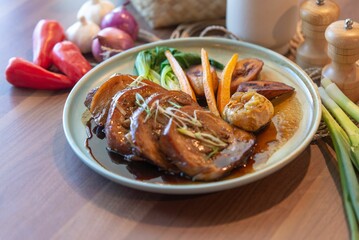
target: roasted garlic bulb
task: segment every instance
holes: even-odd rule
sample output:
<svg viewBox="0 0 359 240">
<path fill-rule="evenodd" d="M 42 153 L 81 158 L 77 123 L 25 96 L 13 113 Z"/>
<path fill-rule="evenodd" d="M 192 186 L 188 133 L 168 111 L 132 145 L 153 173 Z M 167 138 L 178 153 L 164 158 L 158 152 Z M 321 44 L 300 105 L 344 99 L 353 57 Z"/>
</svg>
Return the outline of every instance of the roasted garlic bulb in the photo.
<svg viewBox="0 0 359 240">
<path fill-rule="evenodd" d="M 234 94 L 232 96 L 229 103 L 225 107 L 223 113 L 225 120 L 229 122 L 229 123 L 247 131 L 253 132 L 257 131 L 268 123 L 269 123 L 274 114 L 274 108 L 271 102 L 267 98 L 262 95 L 252 91 L 248 92 L 237 92 Z"/>
</svg>

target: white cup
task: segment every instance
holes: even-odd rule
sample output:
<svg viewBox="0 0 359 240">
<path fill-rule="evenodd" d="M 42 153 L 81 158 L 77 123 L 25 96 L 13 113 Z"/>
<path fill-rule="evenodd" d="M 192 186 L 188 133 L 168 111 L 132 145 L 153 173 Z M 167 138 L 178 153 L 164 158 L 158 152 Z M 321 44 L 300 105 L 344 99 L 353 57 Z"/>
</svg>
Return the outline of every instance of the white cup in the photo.
<svg viewBox="0 0 359 240">
<path fill-rule="evenodd" d="M 298 0 L 227 0 L 226 23 L 227 29 L 244 41 L 256 44 L 273 50 L 279 53 L 284 54 L 289 50 L 289 43 L 295 33 L 297 24 L 299 17 L 299 11 Z"/>
</svg>

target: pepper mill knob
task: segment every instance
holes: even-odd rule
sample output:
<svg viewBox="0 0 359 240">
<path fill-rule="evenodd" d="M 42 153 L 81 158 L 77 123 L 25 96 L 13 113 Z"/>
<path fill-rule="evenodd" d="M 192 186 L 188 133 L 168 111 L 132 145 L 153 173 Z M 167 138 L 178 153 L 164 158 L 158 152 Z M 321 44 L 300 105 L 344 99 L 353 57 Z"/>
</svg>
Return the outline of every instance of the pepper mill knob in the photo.
<svg viewBox="0 0 359 240">
<path fill-rule="evenodd" d="M 302 20 L 302 31 L 305 38 L 305 41 L 300 44 L 297 49 L 296 58 L 297 64 L 303 68 L 316 67 L 322 67 L 329 63 L 330 60 L 327 54 L 327 43 L 325 39 L 325 30 L 330 24 L 338 19 L 340 10 L 338 5 L 334 2 L 330 0 L 308 0 L 301 4 L 300 12 L 300 16 Z"/>
<path fill-rule="evenodd" d="M 328 54 L 332 61 L 332 62 L 324 67 L 322 71 L 322 76 L 330 79 L 337 84 L 337 85 L 352 101 L 357 102 L 359 99 L 359 67 L 356 62 L 359 58 L 359 24 L 349 19 L 333 22 L 327 29 L 325 33 L 326 40 L 328 41 Z"/>
</svg>

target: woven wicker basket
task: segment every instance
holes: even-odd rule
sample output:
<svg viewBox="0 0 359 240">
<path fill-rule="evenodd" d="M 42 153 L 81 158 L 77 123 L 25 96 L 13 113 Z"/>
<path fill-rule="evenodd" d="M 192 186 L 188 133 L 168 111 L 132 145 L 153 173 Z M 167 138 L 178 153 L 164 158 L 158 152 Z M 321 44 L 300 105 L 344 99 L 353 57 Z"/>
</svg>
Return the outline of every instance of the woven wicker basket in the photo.
<svg viewBox="0 0 359 240">
<path fill-rule="evenodd" d="M 205 20 L 216 19 L 224 18 L 226 11 L 226 0 L 197 0 L 193 1 L 185 0 L 177 1 L 179 0 L 131 0 L 132 4 L 139 13 L 147 20 L 149 24 L 152 28 L 156 28 L 174 25 L 183 23 L 187 23 Z"/>
</svg>

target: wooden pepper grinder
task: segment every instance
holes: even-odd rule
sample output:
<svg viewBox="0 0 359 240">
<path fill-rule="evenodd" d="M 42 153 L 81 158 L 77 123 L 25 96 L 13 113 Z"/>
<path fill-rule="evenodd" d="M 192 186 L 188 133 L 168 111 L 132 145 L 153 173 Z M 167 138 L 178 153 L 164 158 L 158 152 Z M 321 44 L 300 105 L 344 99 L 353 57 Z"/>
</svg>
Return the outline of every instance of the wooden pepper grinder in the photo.
<svg viewBox="0 0 359 240">
<path fill-rule="evenodd" d="M 300 10 L 300 16 L 302 20 L 302 31 L 305 38 L 305 41 L 300 44 L 297 49 L 296 57 L 296 61 L 298 65 L 304 69 L 311 67 L 322 67 L 329 63 L 330 60 L 327 54 L 327 43 L 325 37 L 325 31 L 328 26 L 334 21 L 338 20 L 339 14 L 339 9 L 338 5 L 334 2 L 330 0 L 309 0 L 302 3 Z"/>
<path fill-rule="evenodd" d="M 349 19 L 333 22 L 327 29 L 325 33 L 326 40 L 328 41 L 328 54 L 332 61 L 332 62 L 324 67 L 322 71 L 322 76 L 331 79 L 341 89 L 348 98 L 355 102 L 359 101 L 359 67 L 356 61 L 359 60 L 359 24 Z"/>
</svg>

